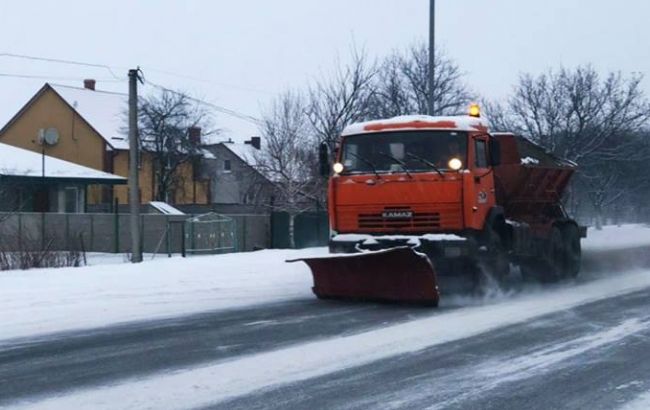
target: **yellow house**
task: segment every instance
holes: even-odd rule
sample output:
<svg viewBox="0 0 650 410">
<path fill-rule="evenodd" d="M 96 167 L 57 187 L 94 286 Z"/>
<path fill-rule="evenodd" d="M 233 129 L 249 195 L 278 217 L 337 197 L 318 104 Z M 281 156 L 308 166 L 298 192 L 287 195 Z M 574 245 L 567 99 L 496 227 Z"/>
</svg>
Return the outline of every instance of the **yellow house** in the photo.
<svg viewBox="0 0 650 410">
<path fill-rule="evenodd" d="M 0 131 L 0 142 L 33 151 L 95 169 L 124 177 L 128 177 L 129 146 L 126 134 L 126 126 L 128 95 L 95 90 L 95 80 L 85 80 L 83 88 L 46 83 Z M 198 165 L 187 163 L 178 170 L 180 183 L 169 202 L 176 204 L 205 204 L 209 202 L 208 181 L 200 180 L 195 169 Z M 128 200 L 128 186 L 90 186 L 87 191 L 87 203 L 91 205 L 100 204 L 126 204 Z M 140 196 L 142 204 L 155 200 L 156 188 L 155 173 L 151 153 L 142 152 L 140 163 Z M 57 135 L 56 141 L 44 137 L 44 135 Z"/>
</svg>

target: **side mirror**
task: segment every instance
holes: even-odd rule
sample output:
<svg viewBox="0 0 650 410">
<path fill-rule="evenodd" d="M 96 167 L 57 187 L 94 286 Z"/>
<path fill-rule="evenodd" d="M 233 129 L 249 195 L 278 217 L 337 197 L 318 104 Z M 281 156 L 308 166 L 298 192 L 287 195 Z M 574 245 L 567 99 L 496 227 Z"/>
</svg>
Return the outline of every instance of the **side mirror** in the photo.
<svg viewBox="0 0 650 410">
<path fill-rule="evenodd" d="M 330 175 L 329 152 L 329 148 L 327 142 L 322 142 L 319 146 L 319 172 L 320 176 L 324 177 L 328 177 Z"/>
<path fill-rule="evenodd" d="M 499 166 L 501 163 L 501 155 L 500 142 L 493 137 L 489 139 L 489 144 L 490 166 Z"/>
</svg>

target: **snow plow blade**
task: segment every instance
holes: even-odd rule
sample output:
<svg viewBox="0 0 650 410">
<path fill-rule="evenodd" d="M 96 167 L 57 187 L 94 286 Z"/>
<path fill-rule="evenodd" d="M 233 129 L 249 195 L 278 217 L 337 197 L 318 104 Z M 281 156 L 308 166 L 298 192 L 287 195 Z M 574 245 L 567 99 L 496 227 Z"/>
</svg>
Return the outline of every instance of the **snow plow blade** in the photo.
<svg viewBox="0 0 650 410">
<path fill-rule="evenodd" d="M 366 300 L 418 304 L 433 306 L 438 306 L 439 296 L 436 275 L 430 260 L 426 255 L 417 253 L 407 246 L 374 252 L 299 259 L 287 261 L 292 262 L 303 261 L 310 267 L 314 280 L 313 293 L 320 298 Z"/>
</svg>

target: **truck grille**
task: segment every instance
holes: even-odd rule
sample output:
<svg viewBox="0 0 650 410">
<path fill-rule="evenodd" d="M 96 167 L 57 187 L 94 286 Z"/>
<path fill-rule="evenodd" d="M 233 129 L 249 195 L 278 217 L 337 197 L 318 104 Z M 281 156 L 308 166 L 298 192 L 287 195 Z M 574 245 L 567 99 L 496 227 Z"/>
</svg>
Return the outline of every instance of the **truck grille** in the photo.
<svg viewBox="0 0 650 410">
<path fill-rule="evenodd" d="M 393 229 L 408 228 L 420 230 L 428 230 L 440 228 L 441 224 L 440 219 L 440 213 L 436 212 L 418 213 L 411 212 L 409 208 L 391 208 L 379 213 L 363 213 L 358 215 L 358 227 L 362 229 L 384 229 L 389 230 Z M 389 217 L 386 215 L 397 215 L 394 217 Z"/>
</svg>

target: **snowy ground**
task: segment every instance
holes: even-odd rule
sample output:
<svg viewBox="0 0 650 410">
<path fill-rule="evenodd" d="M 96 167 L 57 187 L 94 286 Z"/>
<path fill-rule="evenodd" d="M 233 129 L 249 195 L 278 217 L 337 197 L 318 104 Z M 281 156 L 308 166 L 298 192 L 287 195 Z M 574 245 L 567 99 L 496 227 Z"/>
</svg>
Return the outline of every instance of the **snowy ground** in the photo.
<svg viewBox="0 0 650 410">
<path fill-rule="evenodd" d="M 621 410 L 646 410 L 650 409 L 650 390 L 649 392 L 638 397 L 634 400 L 623 407 Z"/>
<path fill-rule="evenodd" d="M 78 329 L 103 326 L 130 321 L 167 317 L 218 309 L 231 308 L 277 301 L 311 297 L 311 278 L 308 268 L 302 263 L 287 264 L 284 260 L 298 257 L 324 254 L 326 248 L 299 251 L 273 250 L 215 256 L 199 256 L 182 259 L 161 257 L 135 265 L 127 263 L 115 264 L 124 258 L 120 256 L 105 258 L 105 264 L 76 268 L 44 269 L 0 272 L 0 344 L 7 339 Z"/>
<path fill-rule="evenodd" d="M 287 264 L 286 259 L 326 254 L 325 247 L 298 251 L 284 250 L 266 250 L 258 252 L 184 258 L 159 256 L 152 260 L 150 254 L 141 265 L 128 264 L 124 255 L 91 254 L 88 267 L 0 272 L 0 321 L 3 325 L 0 335 L 0 345 L 3 340 L 62 331 L 104 326 L 132 321 L 169 317 L 211 310 L 240 307 L 291 299 L 312 298 L 311 290 L 312 280 L 308 269 L 303 263 Z M 588 238 L 584 243 L 584 249 L 601 250 L 650 245 L 650 228 L 639 225 L 625 225 L 621 227 L 605 227 L 603 231 L 590 230 Z"/>
<path fill-rule="evenodd" d="M 633 247 L 650 246 L 650 226 L 629 224 L 618 226 L 606 226 L 601 230 L 589 228 L 587 237 L 583 242 L 583 248 L 594 251 L 624 249 Z"/>
</svg>

